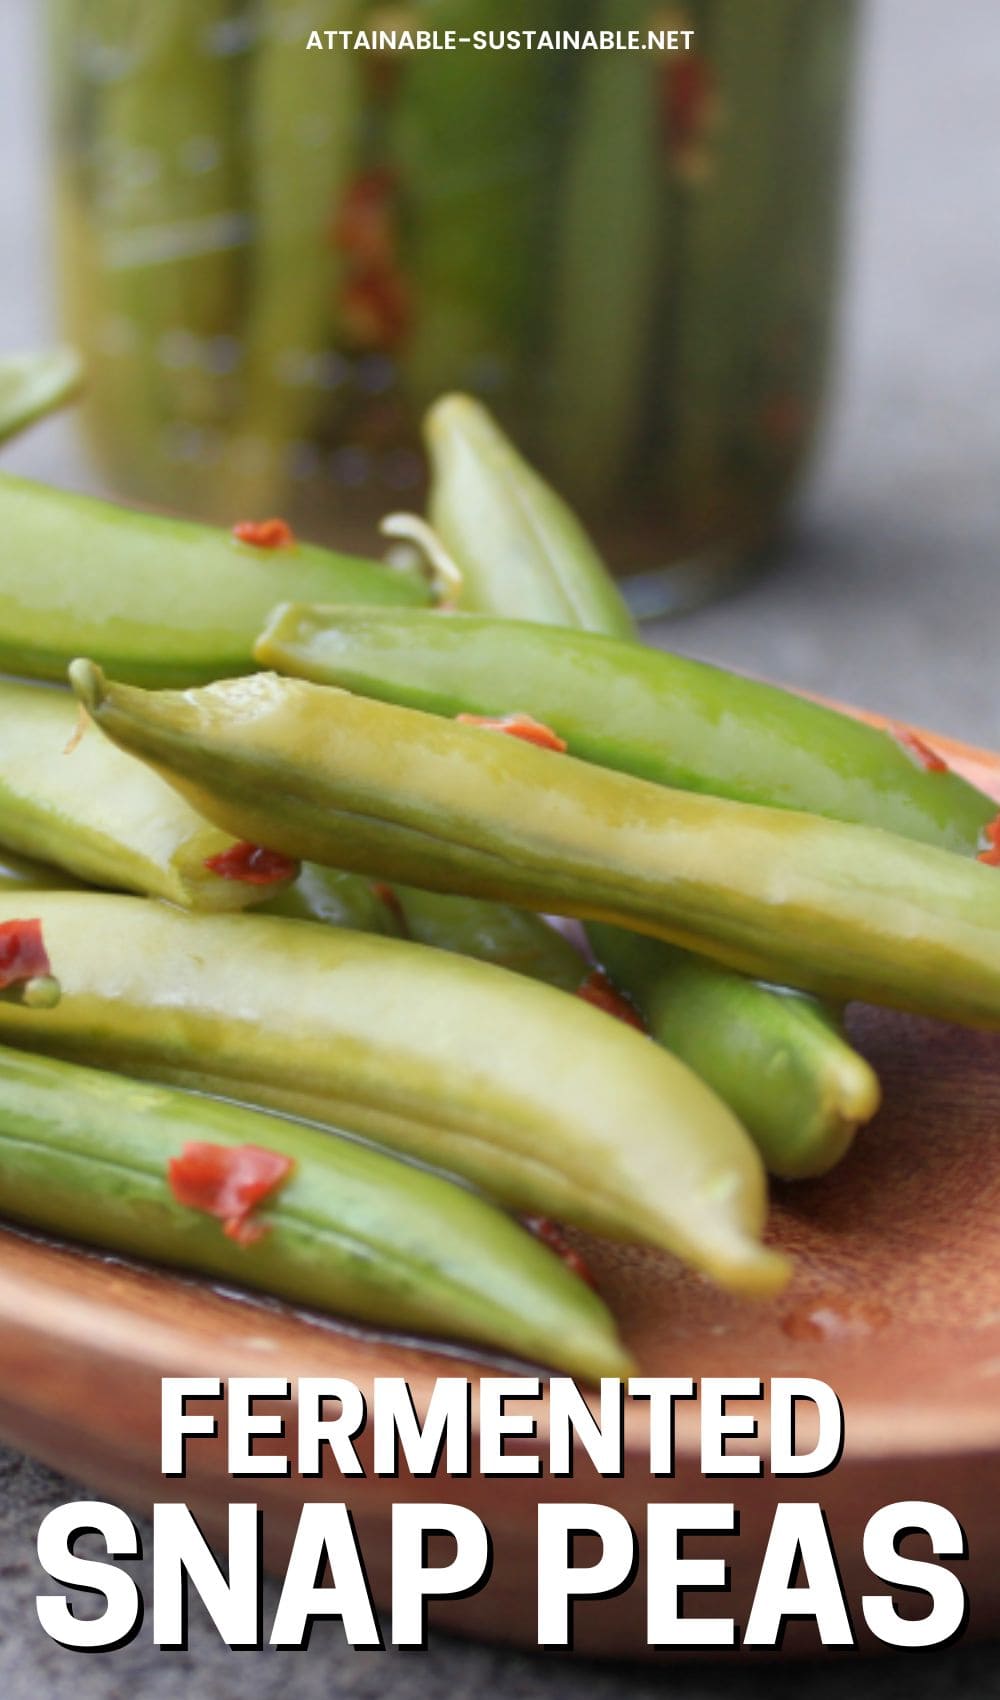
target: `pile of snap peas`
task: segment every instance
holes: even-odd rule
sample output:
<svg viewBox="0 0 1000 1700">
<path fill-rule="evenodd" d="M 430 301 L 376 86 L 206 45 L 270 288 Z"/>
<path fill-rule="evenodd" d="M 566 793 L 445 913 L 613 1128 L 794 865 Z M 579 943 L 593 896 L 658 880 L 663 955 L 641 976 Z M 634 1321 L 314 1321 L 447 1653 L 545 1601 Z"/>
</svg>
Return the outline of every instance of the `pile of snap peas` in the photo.
<svg viewBox="0 0 1000 1700">
<path fill-rule="evenodd" d="M 518 1215 L 662 1249 L 738 1294 L 774 1294 L 789 1276 L 786 1257 L 765 1243 L 766 1171 L 788 1179 L 825 1173 L 879 1106 L 878 1080 L 843 1035 L 842 1007 L 857 998 L 983 1026 L 1000 1026 L 1000 879 L 996 807 L 912 735 L 882 732 L 774 688 L 641 646 L 620 593 L 570 511 L 470 399 L 441 399 L 427 420 L 435 556 L 450 558 L 446 607 L 423 575 L 304 546 L 274 523 L 225 534 L 0 477 L 0 665 L 15 675 L 0 691 L 0 1211 L 18 1222 L 224 1278 L 387 1327 L 464 1339 L 592 1379 L 630 1366 L 613 1318 L 555 1229 L 529 1233 Z M 582 921 L 588 956 L 543 917 Z"/>
</svg>

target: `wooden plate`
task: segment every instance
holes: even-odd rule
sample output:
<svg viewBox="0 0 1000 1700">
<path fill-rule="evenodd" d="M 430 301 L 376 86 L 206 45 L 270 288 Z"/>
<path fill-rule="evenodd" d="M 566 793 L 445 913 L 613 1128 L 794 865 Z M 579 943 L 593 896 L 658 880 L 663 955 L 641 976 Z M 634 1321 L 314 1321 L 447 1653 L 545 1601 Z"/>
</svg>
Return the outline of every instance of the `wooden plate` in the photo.
<svg viewBox="0 0 1000 1700">
<path fill-rule="evenodd" d="M 539 1500 L 599 1501 L 625 1512 L 642 1540 L 648 1501 L 737 1501 L 741 1536 L 688 1543 L 691 1553 L 721 1553 L 732 1562 L 732 1594 L 724 1610 L 744 1622 L 776 1502 L 819 1498 L 827 1513 L 849 1603 L 861 1636 L 860 1595 L 881 1589 L 863 1565 L 862 1536 L 869 1515 L 892 1500 L 929 1499 L 952 1509 L 968 1533 L 969 1557 L 959 1568 L 970 1599 L 970 1633 L 1000 1629 L 1000 1038 L 859 1008 L 853 1034 L 884 1080 L 886 1106 L 836 1173 L 820 1182 L 776 1188 L 772 1238 L 797 1256 L 796 1279 L 781 1300 L 766 1306 L 724 1297 L 657 1254 L 593 1244 L 587 1255 L 646 1375 L 708 1377 L 810 1375 L 832 1384 L 845 1406 L 847 1444 L 839 1467 L 820 1480 L 701 1477 L 691 1407 L 678 1407 L 676 1478 L 651 1478 L 643 1404 L 630 1408 L 626 1469 L 619 1479 L 601 1479 L 582 1466 L 571 1480 L 523 1477 L 353 1478 L 229 1480 L 222 1443 L 196 1442 L 183 1484 L 159 1474 L 160 1378 L 165 1375 L 345 1375 L 368 1391 L 375 1376 L 405 1376 L 420 1410 L 436 1375 L 502 1373 L 483 1358 L 365 1335 L 281 1306 L 214 1290 L 207 1284 L 0 1230 L 0 1436 L 122 1504 L 142 1510 L 159 1500 L 183 1498 L 224 1547 L 228 1501 L 255 1498 L 264 1509 L 267 1561 L 280 1571 L 303 1500 L 346 1500 L 352 1508 L 376 1600 L 389 1597 L 389 1518 L 394 1500 L 463 1502 L 481 1514 L 494 1539 L 492 1580 L 478 1595 L 440 1607 L 431 1621 L 460 1633 L 535 1645 L 536 1509 Z M 643 1566 L 632 1586 L 613 1598 L 581 1604 L 575 1613 L 575 1650 L 589 1654 L 646 1656 Z M 1000 794 L 1000 759 L 949 745 L 952 763 Z M 791 1624 L 784 1651 L 816 1651 L 817 1637 L 808 1624 Z M 718 1598 L 691 1595 L 688 1612 L 720 1613 Z"/>
</svg>

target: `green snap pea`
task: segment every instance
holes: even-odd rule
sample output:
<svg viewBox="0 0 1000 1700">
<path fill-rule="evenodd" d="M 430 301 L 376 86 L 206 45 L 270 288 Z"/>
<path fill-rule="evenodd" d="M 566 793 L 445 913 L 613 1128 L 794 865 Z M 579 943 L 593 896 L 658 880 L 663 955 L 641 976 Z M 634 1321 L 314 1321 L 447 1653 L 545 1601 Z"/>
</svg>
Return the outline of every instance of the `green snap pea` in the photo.
<svg viewBox="0 0 1000 1700">
<path fill-rule="evenodd" d="M 407 935 L 414 941 L 501 966 L 571 992 L 578 991 L 588 971 L 579 951 L 559 932 L 535 914 L 506 905 L 449 893 L 427 891 L 396 884 L 392 889 L 399 905 Z"/>
<path fill-rule="evenodd" d="M 5 542 L 0 561 L 0 671 L 63 681 L 69 660 L 87 650 L 121 676 L 141 683 L 187 685 L 251 670 L 252 645 L 269 610 L 284 596 L 342 601 L 427 603 L 431 593 L 420 579 L 303 543 L 284 549 L 264 549 L 239 541 L 224 531 L 132 510 L 7 476 L 0 478 L 0 528 Z"/>
<path fill-rule="evenodd" d="M 52 865 L 74 878 L 55 876 L 55 884 L 72 885 L 75 878 L 95 885 L 160 897 L 187 907 L 224 910 L 259 902 L 275 889 L 220 875 L 209 863 L 235 850 L 234 838 L 210 825 L 149 769 L 94 735 L 79 737 L 78 706 L 68 692 L 0 680 L 0 854 L 8 851 Z"/>
<path fill-rule="evenodd" d="M 744 1122 L 773 1172 L 786 1176 L 822 1172 L 842 1155 L 855 1129 L 873 1114 L 880 1094 L 874 1071 L 843 1041 L 833 1013 L 802 997 L 792 998 L 678 948 L 639 939 L 629 932 L 591 925 L 588 941 L 622 990 L 641 1008 L 655 1038 L 669 1047 L 708 1081 Z M 628 700 L 647 662 L 632 643 L 621 657 L 617 675 L 595 690 L 586 644 L 582 666 L 561 632 L 548 646 L 564 699 L 552 705 L 561 720 L 567 694 L 575 703 L 574 734 L 604 727 L 610 701 L 612 723 L 623 694 Z M 678 728 L 686 699 L 683 675 L 657 709 L 664 722 L 664 745 L 672 751 L 676 737 L 695 763 L 721 742 L 751 742 L 756 726 L 741 731 L 743 716 L 713 713 L 711 702 L 689 716 L 695 723 Z M 497 653 L 477 656 L 489 680 L 534 698 L 531 659 L 539 660 L 536 640 L 546 634 L 520 626 L 493 634 Z M 493 555 L 487 557 L 466 601 L 510 615 L 520 612 Z M 586 546 L 582 555 L 570 532 L 558 549 L 558 583 L 572 582 L 579 569 L 589 585 L 592 563 Z M 539 549 L 533 557 L 534 576 L 540 584 L 553 579 L 552 554 Z M 439 625 L 426 628 L 428 669 L 435 665 L 442 632 Z M 487 637 L 460 620 L 459 635 Z M 454 640 L 449 629 L 442 642 L 454 660 Z M 398 664 L 401 652 L 390 643 L 390 666 Z M 597 631 L 615 636 L 615 625 L 597 623 Z M 526 667 L 520 667 L 522 640 L 528 653 Z M 429 700 L 412 705 L 440 709 L 440 704 Z M 538 718 L 551 718 L 550 711 L 535 707 Z M 436 686 L 445 685 L 444 669 L 436 674 Z M 674 767 L 667 778 L 683 785 Z M 463 492 L 456 488 L 453 501 L 459 506 Z M 460 712 L 453 702 L 444 712 Z"/>
<path fill-rule="evenodd" d="M 833 1014 L 803 994 L 780 991 L 733 972 L 707 965 L 687 952 L 612 926 L 591 922 L 586 932 L 599 961 L 617 985 L 628 989 L 655 1040 L 686 1062 L 731 1108 L 755 1140 L 771 1173 L 785 1179 L 809 1178 L 828 1172 L 846 1153 L 858 1128 L 873 1117 L 881 1099 L 874 1070 L 847 1042 Z"/>
<path fill-rule="evenodd" d="M 60 869 L 15 855 L 4 849 L 0 849 L 0 890 L 78 889 L 82 884 Z"/>
<path fill-rule="evenodd" d="M 277 896 L 261 906 L 261 912 L 394 937 L 401 937 L 402 927 L 394 906 L 379 895 L 371 882 L 356 874 L 306 863 L 293 883 Z"/>
<path fill-rule="evenodd" d="M 83 367 L 79 356 L 73 348 L 61 347 L 39 353 L 18 354 L 0 359 L 0 442 L 5 441 L 73 398 L 83 382 Z"/>
<path fill-rule="evenodd" d="M 336 430 L 337 400 L 323 374 L 331 359 L 337 299 L 343 284 L 343 258 L 329 232 L 358 161 L 364 130 L 364 75 L 360 56 L 350 52 L 307 53 L 302 49 L 313 23 L 309 0 L 261 0 L 256 9 L 256 38 L 247 73 L 248 191 L 254 230 L 243 331 L 244 350 L 236 450 L 229 458 L 237 462 L 224 488 L 239 507 L 279 495 L 286 479 L 288 455 L 314 438 Z M 359 0 L 336 0 L 326 10 L 327 28 L 356 26 L 362 9 Z"/>
<path fill-rule="evenodd" d="M 671 790 L 490 732 L 266 673 L 185 693 L 148 693 L 106 683 L 93 665 L 80 661 L 71 670 L 74 686 L 98 725 L 121 746 L 149 761 L 216 824 L 287 853 L 433 889 L 456 890 L 545 912 L 609 921 L 700 952 L 738 971 L 841 1001 L 855 998 L 989 1027 L 1000 1025 L 1000 885 L 994 868 L 893 834 L 804 814 Z"/>
<path fill-rule="evenodd" d="M 546 425 L 549 461 L 561 485 L 586 494 L 592 512 L 608 505 L 624 486 L 639 446 L 657 283 L 657 227 L 665 191 L 659 158 L 661 65 L 649 53 L 624 53 L 583 55 L 579 84 L 568 126 L 568 146 L 557 216 L 557 240 L 549 273 L 553 293 L 551 364 L 546 386 L 551 399 Z M 594 28 L 627 28 L 632 21 L 631 6 L 621 0 L 600 0 Z"/>
<path fill-rule="evenodd" d="M 578 990 L 587 970 L 580 954 L 565 937 L 538 916 L 509 906 L 399 885 L 383 886 L 357 875 L 306 862 L 295 882 L 277 897 L 261 906 L 262 911 L 372 933 L 398 937 L 495 964 L 571 991 Z"/>
<path fill-rule="evenodd" d="M 429 512 L 432 526 L 464 577 L 458 604 L 500 613 L 515 609 L 526 620 L 616 633 L 627 638 L 635 634 L 631 615 L 574 513 L 526 463 L 479 403 L 464 395 L 449 395 L 434 404 L 425 418 L 425 436 L 432 472 Z M 564 571 L 563 562 L 572 557 L 572 572 Z M 545 563 L 545 574 L 538 572 L 539 558 Z"/>
<path fill-rule="evenodd" d="M 585 631 L 551 631 L 532 623 L 471 614 L 435 615 L 407 611 L 289 606 L 276 609 L 254 651 L 262 665 L 389 702 L 450 717 L 463 713 L 495 716 L 524 711 L 554 729 L 580 759 L 664 785 L 774 807 L 794 809 L 884 829 L 959 852 L 975 852 L 997 805 L 955 774 L 927 769 L 894 736 L 788 691 L 697 661 Z"/>
<path fill-rule="evenodd" d="M 295 1302 L 400 1331 L 411 1330 L 493 1346 L 589 1379 L 628 1373 L 630 1362 L 603 1301 L 539 1242 L 480 1196 L 428 1172 L 362 1145 L 260 1111 L 0 1047 L 0 1213 L 15 1221 L 105 1248 L 246 1285 Z M 222 1221 L 179 1202 L 169 1184 L 168 1166 L 192 1142 L 237 1149 L 249 1145 L 290 1159 L 291 1175 L 252 1215 L 264 1234 L 248 1245 L 225 1235 Z"/>
<path fill-rule="evenodd" d="M 772 1292 L 787 1276 L 786 1260 L 759 1243 L 767 1206 L 764 1171 L 755 1148 L 726 1108 L 686 1068 L 633 1030 L 551 987 L 485 964 L 409 942 L 257 914 L 202 916 L 124 896 L 37 893 L 30 902 L 63 996 L 53 1011 L 0 1006 L 0 1033 L 16 1045 L 253 1103 L 363 1136 L 462 1176 L 517 1212 L 550 1216 L 616 1238 L 669 1249 L 737 1291 Z M 23 897 L 0 897 L 0 921 L 23 916 Z"/>
</svg>

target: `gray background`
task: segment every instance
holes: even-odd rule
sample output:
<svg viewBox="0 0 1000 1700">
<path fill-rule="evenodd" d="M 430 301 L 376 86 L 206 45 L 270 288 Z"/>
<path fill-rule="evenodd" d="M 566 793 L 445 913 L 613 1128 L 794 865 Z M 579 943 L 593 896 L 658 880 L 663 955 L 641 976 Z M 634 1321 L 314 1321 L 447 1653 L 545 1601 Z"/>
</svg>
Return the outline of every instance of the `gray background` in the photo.
<svg viewBox="0 0 1000 1700">
<path fill-rule="evenodd" d="M 1000 699 L 996 647 L 1000 622 L 1000 4 L 988 0 L 869 0 L 859 104 L 841 361 L 826 438 L 792 533 L 769 576 L 731 600 L 671 624 L 671 646 L 890 712 L 985 744 L 1000 745 Z M 998 1649 L 963 1645 L 946 1651 L 810 1669 L 582 1667 L 438 1639 L 427 1654 L 351 1653 L 334 1627 L 320 1626 L 307 1655 L 232 1654 L 196 1622 L 189 1654 L 159 1654 L 144 1634 L 130 1649 L 90 1659 L 48 1644 L 34 1617 L 33 1597 L 41 1581 L 32 1552 L 38 1523 L 49 1508 L 77 1495 L 74 1485 L 0 1448 L 0 1695 L 6 1700 L 54 1696 L 234 1697 L 379 1695 L 391 1700 L 425 1700 L 502 1691 L 507 1700 L 551 1694 L 607 1700 L 625 1690 L 638 1699 L 666 1692 L 685 1700 L 797 1695 L 805 1682 L 816 1700 L 853 1692 L 862 1700 L 960 1695 L 1000 1696 Z M 37 0 L 0 0 L 0 212 L 0 345 L 11 349 L 43 341 L 52 325 Z M 66 421 L 51 422 L 4 457 L 6 466 L 56 482 L 94 484 Z"/>
</svg>

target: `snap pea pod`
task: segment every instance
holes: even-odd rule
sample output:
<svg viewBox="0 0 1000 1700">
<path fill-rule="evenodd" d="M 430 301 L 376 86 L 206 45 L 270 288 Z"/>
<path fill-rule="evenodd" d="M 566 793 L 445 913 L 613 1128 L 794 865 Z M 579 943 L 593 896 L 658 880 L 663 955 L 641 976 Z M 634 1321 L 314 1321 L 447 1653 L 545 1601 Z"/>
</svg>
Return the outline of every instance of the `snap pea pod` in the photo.
<svg viewBox="0 0 1000 1700">
<path fill-rule="evenodd" d="M 573 756 L 660 784 L 877 827 L 963 853 L 975 852 L 997 805 L 953 773 L 928 769 L 892 735 L 788 691 L 693 660 L 586 631 L 551 631 L 527 621 L 499 620 L 475 614 L 433 615 L 390 610 L 290 607 L 276 609 L 254 651 L 261 665 L 439 715 L 528 713 L 556 730 Z"/>
<path fill-rule="evenodd" d="M 260 907 L 261 912 L 402 938 L 504 967 L 569 991 L 578 991 L 587 971 L 581 955 L 565 937 L 535 914 L 505 905 L 398 885 L 380 887 L 361 876 L 306 862 L 294 883 Z"/>
<path fill-rule="evenodd" d="M 538 313 L 537 253 L 544 245 L 552 211 L 552 182 L 546 165 L 559 124 L 560 82 L 566 75 L 558 55 L 543 52 L 414 52 L 400 55 L 386 134 L 389 165 L 398 175 L 402 193 L 401 270 L 413 302 L 411 322 L 399 342 L 398 357 L 404 392 L 419 410 L 443 389 L 495 379 L 509 386 L 523 372 Z M 435 0 L 433 24 L 468 40 L 473 30 L 524 25 L 537 20 L 534 0 Z"/>
<path fill-rule="evenodd" d="M 420 579 L 300 542 L 289 549 L 263 549 L 238 541 L 225 531 L 136 511 L 7 476 L 0 479 L 0 671 L 63 681 L 69 660 L 86 649 L 123 677 L 139 683 L 186 685 L 252 669 L 252 645 L 268 612 L 282 596 L 369 602 L 427 603 L 431 593 Z"/>
<path fill-rule="evenodd" d="M 806 35 L 798 0 L 766 0 L 751 8 L 727 0 L 709 7 L 707 55 L 718 113 L 717 129 L 702 169 L 685 182 L 673 309 L 680 332 L 672 341 L 659 481 L 669 488 L 671 502 L 692 514 L 695 525 L 710 522 L 712 506 L 743 472 L 748 452 L 741 438 L 746 393 L 757 393 L 762 360 L 760 317 L 784 231 L 774 213 L 785 167 L 786 136 L 780 120 L 799 66 L 795 43 Z M 772 234 L 772 241 L 760 241 L 761 230 Z M 707 51 L 696 37 L 695 51 Z M 754 464 L 748 482 L 760 472 Z"/>
<path fill-rule="evenodd" d="M 635 634 L 631 615 L 574 513 L 526 463 L 479 403 L 464 395 L 448 395 L 433 405 L 425 417 L 425 438 L 433 475 L 428 506 L 431 524 L 464 577 L 458 604 L 501 614 L 515 609 L 526 620 L 605 631 L 627 638 Z M 539 558 L 546 564 L 544 573 L 538 571 Z M 572 561 L 572 571 L 563 570 L 566 561 Z"/>
<path fill-rule="evenodd" d="M 208 864 L 234 850 L 235 840 L 208 823 L 148 768 L 92 734 L 72 744 L 78 728 L 78 706 L 68 692 L 0 680 L 0 849 L 49 863 L 86 883 L 160 897 L 187 907 L 222 910 L 245 907 L 266 898 L 276 887 L 223 877 Z"/>
<path fill-rule="evenodd" d="M 39 893 L 31 899 L 63 997 L 54 1011 L 0 1007 L 0 1032 L 14 1044 L 251 1102 L 366 1137 L 461 1175 L 516 1211 L 555 1217 L 613 1237 L 670 1249 L 737 1291 L 772 1291 L 786 1279 L 786 1261 L 759 1243 L 766 1207 L 764 1172 L 757 1152 L 734 1118 L 688 1070 L 624 1025 L 546 985 L 415 943 L 257 914 L 206 917 L 124 896 Z M 21 916 L 23 898 L 0 898 L 0 921 Z"/>
<path fill-rule="evenodd" d="M 63 870 L 43 864 L 13 854 L 0 848 L 0 890 L 81 889 L 81 884 Z"/>
<path fill-rule="evenodd" d="M 846 1153 L 858 1127 L 874 1115 L 881 1099 L 876 1075 L 845 1039 L 833 1015 L 809 997 L 763 985 L 662 943 L 606 924 L 591 922 L 586 932 L 597 957 L 616 984 L 628 990 L 655 1040 L 686 1062 L 732 1109 L 755 1140 L 771 1173 L 787 1180 L 826 1174 Z"/>
<path fill-rule="evenodd" d="M 94 289 L 103 326 L 113 326 L 111 341 L 129 349 L 109 389 L 95 383 L 92 400 L 103 431 L 117 433 L 129 462 L 133 484 L 155 501 L 168 501 L 195 473 L 207 497 L 218 484 L 215 431 L 231 422 L 239 351 L 228 334 L 248 282 L 251 223 L 248 216 L 243 121 L 251 7 L 243 0 L 175 0 L 152 8 L 138 0 L 92 0 L 83 24 L 84 60 L 113 65 L 112 75 L 98 73 L 91 101 L 95 135 L 86 183 L 91 250 L 85 287 Z"/>
<path fill-rule="evenodd" d="M 628 1373 L 630 1365 L 605 1305 L 591 1289 L 515 1222 L 473 1192 L 360 1144 L 248 1108 L 0 1047 L 0 1212 L 12 1220 L 91 1244 L 242 1284 L 292 1301 L 400 1331 L 413 1330 L 497 1347 L 587 1378 Z M 265 1232 L 251 1244 L 238 1244 L 211 1215 L 177 1202 L 168 1180 L 168 1165 L 193 1142 L 237 1150 L 248 1145 L 288 1158 L 294 1166 L 286 1182 L 254 1211 L 252 1221 Z"/>
<path fill-rule="evenodd" d="M 362 127 L 363 73 L 356 53 L 304 53 L 314 16 L 308 0 L 263 0 L 257 9 L 257 35 L 247 74 L 249 185 L 254 233 L 246 306 L 238 435 L 227 493 L 238 509 L 271 500 L 282 488 L 292 445 L 308 444 L 321 425 L 330 431 L 336 407 L 326 375 L 330 362 L 335 306 L 344 264 L 329 231 L 356 162 Z M 359 21 L 359 0 L 338 0 L 326 10 L 327 27 L 354 27 Z"/>
<path fill-rule="evenodd" d="M 106 683 L 93 665 L 80 660 L 70 669 L 74 687 L 101 728 L 123 747 L 149 761 L 216 824 L 291 855 L 548 912 L 609 921 L 700 952 L 744 973 L 842 1001 L 856 998 L 986 1027 L 1000 1026 L 1000 882 L 994 868 L 897 835 L 790 810 L 772 809 L 663 788 L 494 733 L 267 673 L 183 693 L 150 693 Z"/>
<path fill-rule="evenodd" d="M 604 925 L 598 942 L 589 928 L 590 944 L 625 992 L 641 1008 L 655 1036 L 703 1076 L 744 1122 L 773 1172 L 784 1175 L 822 1172 L 841 1157 L 854 1131 L 873 1114 L 880 1096 L 875 1072 L 850 1049 L 837 1030 L 833 1013 L 800 997 L 792 1001 L 775 988 L 752 981 L 676 947 L 652 944 Z M 490 555 L 468 597 L 472 604 L 484 577 L 498 611 L 513 615 L 519 611 L 507 598 L 505 580 Z M 587 691 L 587 705 L 579 720 L 584 731 L 605 721 L 604 693 L 597 692 L 602 711 L 594 715 L 592 682 L 585 667 L 574 676 L 580 709 Z M 694 760 L 712 739 L 719 720 L 703 715 L 687 746 Z M 530 650 L 540 632 L 519 627 L 514 634 L 497 631 L 495 641 L 508 661 L 521 634 Z M 580 557 L 570 534 L 558 559 L 560 582 L 572 581 Z M 551 554 L 538 550 L 533 568 L 539 582 L 552 577 Z M 641 666 L 634 645 L 621 662 L 620 676 L 630 680 Z M 560 645 L 561 678 L 570 686 L 567 656 Z M 495 660 L 479 655 L 493 680 Z M 429 651 L 432 659 L 440 628 L 433 627 Z M 589 578 L 591 562 L 585 551 L 582 568 Z M 730 720 L 722 717 L 729 738 L 735 736 Z M 519 678 L 507 682 L 518 689 L 526 682 Z M 610 689 L 610 702 L 617 704 L 618 692 Z M 780 1077 L 788 1092 L 775 1090 Z"/>
<path fill-rule="evenodd" d="M 76 394 L 82 383 L 83 369 L 79 356 L 73 348 L 63 347 L 42 352 L 7 356 L 0 360 L 0 443 L 12 437 L 37 420 L 63 405 Z"/>
<path fill-rule="evenodd" d="M 557 219 L 557 242 L 549 272 L 553 293 L 552 334 L 547 390 L 551 398 L 547 421 L 548 459 L 556 477 L 572 490 L 585 491 L 593 513 L 622 489 L 638 444 L 656 292 L 657 224 L 665 192 L 658 160 L 660 67 L 653 56 L 639 52 L 584 54 L 569 130 L 567 158 Z M 627 29 L 635 16 L 629 0 L 600 0 L 594 28 Z"/>
<path fill-rule="evenodd" d="M 371 882 L 356 874 L 305 863 L 293 884 L 261 906 L 261 912 L 399 938 L 402 932 L 401 924 L 392 905 L 379 896 Z"/>
<path fill-rule="evenodd" d="M 396 884 L 392 889 L 402 915 L 407 936 L 417 942 L 501 966 L 571 992 L 578 991 L 589 970 L 579 951 L 558 931 L 535 914 L 498 903 Z"/>
</svg>

